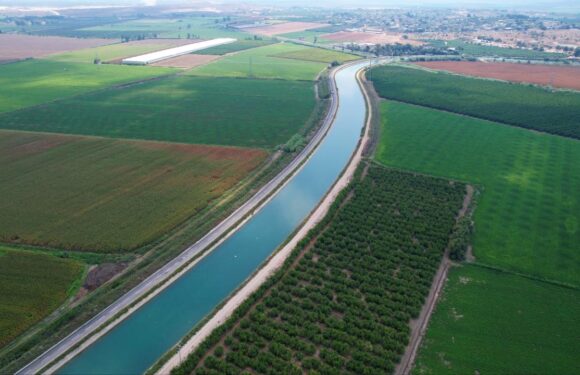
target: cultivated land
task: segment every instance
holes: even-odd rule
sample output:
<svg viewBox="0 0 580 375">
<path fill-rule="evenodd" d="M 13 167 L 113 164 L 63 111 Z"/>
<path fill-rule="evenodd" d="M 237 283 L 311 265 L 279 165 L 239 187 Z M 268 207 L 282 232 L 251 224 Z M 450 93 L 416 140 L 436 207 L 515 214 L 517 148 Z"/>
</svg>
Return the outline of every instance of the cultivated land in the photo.
<svg viewBox="0 0 580 375">
<path fill-rule="evenodd" d="M 360 43 L 383 44 L 393 44 L 397 43 L 402 44 L 410 44 L 415 46 L 419 46 L 426 43 L 416 40 L 408 39 L 404 39 L 401 34 L 393 33 L 381 33 L 340 31 L 335 33 L 326 34 L 322 36 L 324 39 L 336 42 L 351 42 Z"/>
<path fill-rule="evenodd" d="M 260 47 L 276 43 L 273 40 L 264 38 L 264 39 L 252 39 L 241 39 L 233 43 L 226 44 L 206 49 L 200 51 L 196 51 L 196 54 L 213 55 L 224 55 L 230 53 L 237 52 L 253 48 Z"/>
<path fill-rule="evenodd" d="M 273 57 L 290 59 L 294 59 L 306 61 L 310 61 L 326 63 L 331 63 L 335 61 L 341 63 L 343 63 L 359 59 L 361 57 L 353 55 L 340 52 L 336 51 L 332 51 L 324 49 L 315 48 L 315 49 L 310 48 L 280 53 L 273 55 Z"/>
<path fill-rule="evenodd" d="M 25 109 L 0 116 L 0 127 L 21 130 L 51 132 L 166 141 L 270 148 L 287 142 L 290 137 L 304 128 L 315 106 L 315 100 L 312 82 L 296 82 L 277 80 L 255 80 L 182 76 L 177 76 L 166 79 L 153 81 L 120 89 L 105 90 L 29 109 Z"/>
<path fill-rule="evenodd" d="M 330 51 L 320 50 L 314 48 L 282 43 L 253 49 L 241 52 L 230 56 L 226 56 L 218 61 L 202 67 L 191 70 L 188 74 L 202 76 L 249 77 L 275 79 L 296 80 L 306 80 L 311 81 L 328 65 L 325 63 L 277 57 L 275 56 L 281 54 L 296 53 L 300 54 L 309 53 L 316 55 L 319 60 L 322 59 L 327 60 L 336 58 L 335 51 Z M 351 57 L 345 54 L 343 59 Z"/>
<path fill-rule="evenodd" d="M 111 65 L 100 65 L 68 63 L 40 60 L 33 60 L 20 62 L 3 66 L 0 70 L 0 112 L 10 111 L 25 107 L 48 102 L 53 100 L 103 88 L 109 86 L 127 83 L 132 81 L 148 79 L 158 76 L 174 73 L 176 71 L 168 68 L 148 67 L 138 67 Z"/>
<path fill-rule="evenodd" d="M 467 43 L 459 40 L 442 41 L 438 40 L 435 41 L 431 40 L 428 44 L 438 47 L 445 47 L 454 48 L 462 54 L 478 57 L 490 57 L 528 59 L 534 60 L 549 59 L 556 59 L 565 57 L 565 55 L 560 53 L 551 53 L 518 48 L 505 48 L 501 47 L 480 45 L 471 43 Z"/>
<path fill-rule="evenodd" d="M 246 32 L 256 34 L 271 36 L 296 32 L 300 32 L 311 29 L 316 29 L 325 27 L 330 25 L 326 24 L 309 22 L 286 22 L 282 23 L 278 23 L 270 25 L 250 28 L 240 29 Z"/>
<path fill-rule="evenodd" d="M 417 68 L 410 68 L 398 66 L 383 66 L 373 70 L 372 79 L 379 94 L 385 98 L 431 107 L 482 118 L 569 137 L 580 138 L 580 93 L 560 91 L 555 92 L 539 87 L 466 77 L 442 72 L 433 72 Z"/>
<path fill-rule="evenodd" d="M 281 37 L 285 37 L 286 38 L 302 40 L 307 42 L 314 43 L 325 44 L 332 43 L 332 41 L 324 38 L 323 36 L 329 32 L 327 31 L 320 31 L 316 29 L 312 29 L 314 30 L 309 30 L 300 32 L 296 32 L 278 35 Z"/>
<path fill-rule="evenodd" d="M 468 266 L 452 269 L 442 297 L 432 318 L 428 332 L 416 363 L 415 374 L 508 374 L 576 374 L 578 369 L 577 354 L 577 341 L 580 336 L 580 325 L 578 321 L 580 314 L 580 294 L 578 290 L 570 289 L 476 266 Z"/>
<path fill-rule="evenodd" d="M 280 271 L 238 308 L 231 319 L 215 331 L 174 373 L 179 374 L 191 373 L 206 374 L 231 372 L 236 373 L 248 368 L 254 373 L 301 373 L 306 371 L 325 373 L 380 373 L 392 371 L 408 340 L 408 321 L 418 314 L 442 255 L 463 197 L 465 186 L 438 179 L 389 170 L 372 164 L 362 182 L 360 172 L 354 182 L 338 198 L 323 221 L 297 246 Z"/>
<path fill-rule="evenodd" d="M 389 166 L 457 179 L 481 185 L 483 189 L 475 214 L 476 230 L 474 241 L 474 251 L 477 261 L 565 283 L 580 285 L 580 255 L 578 251 L 580 240 L 580 163 L 580 141 L 530 131 L 426 108 L 394 102 L 384 102 L 382 106 L 383 125 L 377 159 Z"/>
<path fill-rule="evenodd" d="M 0 178 L 3 182 L 0 188 L 0 241 L 73 249 L 109 252 L 122 252 L 142 246 L 170 230 L 203 208 L 212 200 L 218 198 L 262 162 L 267 153 L 259 150 L 148 142 L 138 142 L 2 131 L 0 135 Z"/>
<path fill-rule="evenodd" d="M 81 39 L 75 38 L 53 37 L 48 36 L 44 37 L 15 34 L 0 34 L 0 62 L 5 61 L 11 61 L 34 57 L 40 57 L 48 54 L 94 47 L 111 43 L 111 40 L 101 39 Z"/>
<path fill-rule="evenodd" d="M 416 63 L 423 67 L 438 70 L 442 70 L 465 75 L 503 80 L 536 84 L 541 85 L 548 85 L 553 87 L 580 90 L 580 67 L 551 65 L 527 64 L 499 63 L 456 61 L 430 61 Z"/>
<path fill-rule="evenodd" d="M 234 29 L 227 28 L 222 24 L 219 23 L 221 17 L 185 17 L 178 19 L 174 18 L 158 19 L 141 19 L 118 23 L 97 26 L 79 29 L 76 32 L 83 36 L 95 36 L 109 38 L 119 38 L 125 36 L 130 36 L 144 35 L 148 37 L 171 38 L 187 38 L 188 36 L 201 39 L 210 39 L 220 37 L 246 38 L 249 34 L 240 32 Z"/>
<path fill-rule="evenodd" d="M 66 300 L 79 285 L 75 281 L 79 280 L 83 272 L 84 266 L 80 262 L 70 259 L 63 259 L 49 254 L 15 249 L 0 245 L 0 348 L 5 345 L 28 328 L 49 314 Z"/>
<path fill-rule="evenodd" d="M 178 68 L 189 69 L 203 65 L 207 64 L 219 58 L 219 56 L 213 55 L 187 54 L 164 60 L 151 64 L 150 65 L 162 67 L 171 67 Z"/>
<path fill-rule="evenodd" d="M 124 58 L 131 57 L 156 51 L 197 42 L 194 40 L 172 39 L 150 39 L 148 40 L 143 40 L 112 44 L 94 48 L 88 48 L 76 51 L 47 56 L 44 58 L 56 61 L 82 63 L 88 63 L 93 64 L 95 58 L 99 58 L 102 62 L 119 61 Z"/>
</svg>

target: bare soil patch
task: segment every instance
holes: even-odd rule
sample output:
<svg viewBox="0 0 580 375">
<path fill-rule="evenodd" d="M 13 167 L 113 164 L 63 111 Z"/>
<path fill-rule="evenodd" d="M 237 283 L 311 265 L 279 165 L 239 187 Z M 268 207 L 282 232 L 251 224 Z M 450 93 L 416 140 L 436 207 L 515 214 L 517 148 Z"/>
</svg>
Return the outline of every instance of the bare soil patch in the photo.
<svg viewBox="0 0 580 375">
<path fill-rule="evenodd" d="M 102 285 L 124 269 L 126 268 L 127 264 L 123 263 L 105 263 L 92 268 L 89 272 L 84 283 L 83 288 L 89 291 L 91 291 Z"/>
<path fill-rule="evenodd" d="M 222 56 L 216 55 L 206 55 L 188 54 L 186 55 L 178 56 L 173 58 L 157 62 L 151 65 L 155 66 L 164 67 L 174 67 L 179 68 L 190 69 L 202 65 L 206 64 L 217 59 Z"/>
<path fill-rule="evenodd" d="M 271 25 L 258 27 L 248 28 L 244 29 L 245 32 L 270 36 L 288 33 L 297 32 L 329 26 L 328 24 L 317 23 L 307 22 L 288 22 L 284 23 L 276 24 Z"/>
<path fill-rule="evenodd" d="M 341 31 L 334 33 L 322 35 L 322 38 L 333 41 L 338 42 L 366 43 L 373 44 L 396 44 L 394 43 L 407 44 L 418 46 L 423 45 L 424 43 L 416 40 L 408 39 L 404 39 L 403 34 L 391 33 L 382 33 Z"/>
<path fill-rule="evenodd" d="M 554 87 L 580 90 L 580 67 L 549 65 L 527 64 L 501 63 L 471 62 L 439 61 L 432 61 L 430 62 L 419 62 L 418 65 L 431 69 L 442 70 L 465 75 L 504 80 L 508 81 L 529 83 L 541 85 L 550 85 Z"/>
<path fill-rule="evenodd" d="M 85 39 L 49 36 L 37 36 L 14 34 L 0 34 L 0 60 L 6 60 L 11 61 L 29 58 L 33 58 L 55 53 L 64 52 L 110 44 L 115 41 L 108 39 L 89 38 Z"/>
</svg>

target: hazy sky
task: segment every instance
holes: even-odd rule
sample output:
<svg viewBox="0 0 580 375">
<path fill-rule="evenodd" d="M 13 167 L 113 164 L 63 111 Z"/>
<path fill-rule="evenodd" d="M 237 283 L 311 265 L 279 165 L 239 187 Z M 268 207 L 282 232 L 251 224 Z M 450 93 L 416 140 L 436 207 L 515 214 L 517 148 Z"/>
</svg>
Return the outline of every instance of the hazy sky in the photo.
<svg viewBox="0 0 580 375">
<path fill-rule="evenodd" d="M 202 2 L 252 3 L 282 5 L 324 6 L 333 7 L 416 7 L 424 6 L 429 7 L 488 8 L 544 10 L 563 12 L 580 12 L 580 0 L 455 0 L 340 0 L 318 0 L 314 2 L 310 0 L 182 0 L 157 0 L 158 3 L 175 3 L 180 2 L 190 4 Z M 7 6 L 56 5 L 85 5 L 96 4 L 101 5 L 105 3 L 114 5 L 135 4 L 143 4 L 147 0 L 0 0 L 0 5 Z"/>
</svg>

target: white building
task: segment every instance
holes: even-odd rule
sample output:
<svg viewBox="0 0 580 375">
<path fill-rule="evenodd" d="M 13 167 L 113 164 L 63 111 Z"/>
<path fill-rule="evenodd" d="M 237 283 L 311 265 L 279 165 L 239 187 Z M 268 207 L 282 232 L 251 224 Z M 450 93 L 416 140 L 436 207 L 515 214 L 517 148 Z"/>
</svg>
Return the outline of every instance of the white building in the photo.
<svg viewBox="0 0 580 375">
<path fill-rule="evenodd" d="M 237 39 L 231 38 L 218 38 L 215 39 L 189 44 L 142 55 L 123 59 L 121 63 L 129 65 L 145 65 L 183 55 L 221 45 L 232 43 L 238 40 Z"/>
</svg>

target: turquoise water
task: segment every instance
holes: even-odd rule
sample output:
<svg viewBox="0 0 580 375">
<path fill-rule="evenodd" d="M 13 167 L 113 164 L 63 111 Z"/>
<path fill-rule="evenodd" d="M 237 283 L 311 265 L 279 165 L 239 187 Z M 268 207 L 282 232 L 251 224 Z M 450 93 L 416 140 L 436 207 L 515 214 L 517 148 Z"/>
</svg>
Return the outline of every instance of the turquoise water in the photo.
<svg viewBox="0 0 580 375">
<path fill-rule="evenodd" d="M 175 282 L 75 358 L 59 371 L 60 374 L 135 374 L 144 372 L 252 274 L 297 227 L 315 207 L 332 185 L 346 165 L 358 142 L 365 119 L 365 101 L 355 78 L 356 71 L 361 67 L 362 63 L 342 70 L 336 76 L 340 104 L 334 124 L 320 146 L 298 174 L 262 209 L 236 232 Z"/>
</svg>

